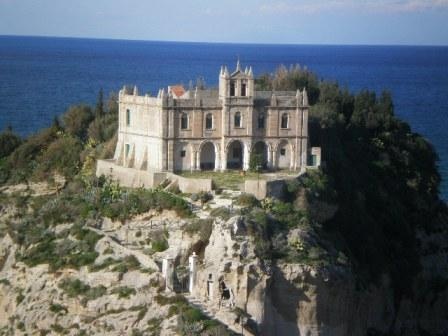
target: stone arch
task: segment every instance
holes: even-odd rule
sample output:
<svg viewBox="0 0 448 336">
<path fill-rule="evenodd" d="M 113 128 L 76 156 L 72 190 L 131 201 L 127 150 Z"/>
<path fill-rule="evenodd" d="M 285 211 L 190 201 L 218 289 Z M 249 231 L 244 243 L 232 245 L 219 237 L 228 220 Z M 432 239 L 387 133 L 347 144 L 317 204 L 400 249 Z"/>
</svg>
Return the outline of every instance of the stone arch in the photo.
<svg viewBox="0 0 448 336">
<path fill-rule="evenodd" d="M 200 146 L 199 150 L 200 160 L 200 169 L 203 170 L 214 170 L 215 168 L 216 156 L 216 147 L 214 143 L 209 141 L 204 141 Z"/>
<path fill-rule="evenodd" d="M 282 140 L 278 143 L 276 152 L 277 158 L 277 168 L 282 169 L 289 169 L 291 166 L 292 149 L 291 146 L 287 140 Z"/>
<path fill-rule="evenodd" d="M 256 141 L 252 147 L 251 154 L 252 155 L 256 155 L 260 156 L 261 161 L 262 169 L 264 169 L 268 168 L 268 159 L 269 145 L 263 141 L 261 139 L 260 141 Z"/>
<path fill-rule="evenodd" d="M 226 151 L 227 159 L 227 169 L 243 169 L 244 159 L 244 144 L 242 141 L 238 140 L 231 140 L 227 145 Z"/>
</svg>

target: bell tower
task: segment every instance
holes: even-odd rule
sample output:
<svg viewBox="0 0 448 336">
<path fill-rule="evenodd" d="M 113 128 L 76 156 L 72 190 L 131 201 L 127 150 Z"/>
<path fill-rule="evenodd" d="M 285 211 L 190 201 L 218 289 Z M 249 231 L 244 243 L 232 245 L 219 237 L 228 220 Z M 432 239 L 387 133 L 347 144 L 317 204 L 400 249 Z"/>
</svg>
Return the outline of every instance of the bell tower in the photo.
<svg viewBox="0 0 448 336">
<path fill-rule="evenodd" d="M 235 71 L 230 74 L 226 66 L 221 67 L 219 79 L 219 95 L 220 99 L 234 97 L 240 98 L 249 97 L 253 98 L 254 94 L 254 78 L 253 74 L 252 67 L 247 68 L 247 66 L 243 72 L 240 63 L 238 59 Z"/>
</svg>

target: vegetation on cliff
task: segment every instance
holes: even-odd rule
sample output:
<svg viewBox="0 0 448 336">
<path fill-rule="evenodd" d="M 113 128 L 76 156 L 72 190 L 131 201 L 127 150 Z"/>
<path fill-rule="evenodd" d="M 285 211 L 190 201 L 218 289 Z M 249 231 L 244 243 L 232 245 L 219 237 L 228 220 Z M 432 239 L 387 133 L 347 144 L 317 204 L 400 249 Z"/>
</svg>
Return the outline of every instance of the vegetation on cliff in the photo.
<svg viewBox="0 0 448 336">
<path fill-rule="evenodd" d="M 127 189 L 104 177 L 96 178 L 94 174 L 95 162 L 97 158 L 112 155 L 110 149 L 115 147 L 115 135 L 117 128 L 117 102 L 113 94 L 105 111 L 101 93 L 94 113 L 91 107 L 83 105 L 71 107 L 62 117 L 62 125 L 55 119 L 52 126 L 22 140 L 9 129 L 0 134 L 0 182 L 4 184 L 27 183 L 45 180 L 55 184 L 55 194 L 33 195 L 31 189 L 9 194 L 0 194 L 1 202 L 0 210 L 10 207 L 12 212 L 8 218 L 3 218 L 0 227 L 0 236 L 7 232 L 21 248 L 16 257 L 30 266 L 49 264 L 51 272 L 62 268 L 77 268 L 87 265 L 92 265 L 98 255 L 94 248 L 101 236 L 86 226 L 94 226 L 103 216 L 123 222 L 135 215 L 154 209 L 161 210 L 165 209 L 174 210 L 179 216 L 186 217 L 191 216 L 191 211 L 186 201 L 179 197 L 161 190 Z M 62 175 L 66 182 L 62 189 L 54 180 L 55 175 Z"/>
<path fill-rule="evenodd" d="M 398 296 L 408 292 L 420 268 L 417 230 L 432 232 L 435 222 L 448 218 L 446 206 L 438 197 L 440 178 L 436 167 L 437 156 L 432 146 L 421 136 L 411 131 L 410 126 L 395 116 L 391 95 L 386 92 L 379 94 L 366 90 L 353 94 L 333 82 L 321 81 L 311 72 L 296 66 L 289 68 L 281 67 L 273 74 L 262 75 L 255 81 L 258 89 L 293 90 L 307 88 L 311 105 L 310 118 L 310 145 L 322 147 L 324 165 L 322 171 L 304 176 L 300 181 L 288 185 L 289 202 L 265 202 L 261 204 L 250 198 L 237 200 L 254 209 L 246 213 L 250 233 L 257 237 L 257 253 L 264 258 L 283 258 L 288 261 L 298 260 L 315 261 L 325 254 L 324 249 L 304 252 L 302 247 L 286 241 L 285 233 L 301 227 L 312 227 L 315 235 L 330 242 L 339 253 L 334 257 L 345 262 L 348 257 L 362 281 L 377 280 L 384 273 L 391 275 Z M 96 258 L 91 249 L 97 236 L 78 239 L 86 222 L 105 216 L 123 221 L 135 214 L 154 208 L 175 210 L 181 216 L 191 215 L 188 204 L 179 197 L 159 191 L 137 190 L 126 190 L 107 180 L 94 178 L 95 159 L 112 156 L 116 141 L 117 117 L 117 101 L 114 95 L 104 104 L 101 92 L 95 108 L 84 105 L 72 107 L 50 127 L 23 140 L 9 129 L 0 133 L 0 185 L 52 179 L 55 173 L 63 175 L 68 183 L 57 195 L 50 197 L 36 197 L 31 201 L 21 196 L 13 199 L 22 211 L 10 224 L 8 229 L 15 240 L 25 247 L 19 256 L 29 265 L 48 262 L 54 269 L 86 265 Z M 297 209 L 311 202 L 332 203 L 336 208 L 334 216 L 321 221 L 319 215 Z M 78 232 L 66 231 L 57 235 L 48 227 L 68 222 L 78 222 Z M 257 158 L 253 158 L 252 169 L 257 167 Z M 66 258 L 58 258 L 64 252 Z"/>
<path fill-rule="evenodd" d="M 30 136 L 26 139 L 22 139 L 13 133 L 10 128 L 0 133 L 0 184 L 11 184 L 52 178 L 55 172 L 69 180 L 73 179 L 79 172 L 83 170 L 84 175 L 92 175 L 94 164 L 94 158 L 110 157 L 115 146 L 115 136 L 117 128 L 118 109 L 117 98 L 115 94 L 111 94 L 105 108 L 102 99 L 102 95 L 100 95 L 95 111 L 89 106 L 83 104 L 70 107 L 62 116 L 60 121 L 57 116 L 54 120 L 52 126 Z"/>
<path fill-rule="evenodd" d="M 447 218 L 447 207 L 438 197 L 440 178 L 436 165 L 437 156 L 431 144 L 418 134 L 412 132 L 408 124 L 395 116 L 391 94 L 385 91 L 379 95 L 366 89 L 354 94 L 333 82 L 321 81 L 310 71 L 297 66 L 289 68 L 281 67 L 273 74 L 261 76 L 256 83 L 259 89 L 294 90 L 306 87 L 310 97 L 310 140 L 312 146 L 321 146 L 323 150 L 323 176 L 328 180 L 326 191 L 320 193 L 319 198 L 327 198 L 338 206 L 336 214 L 324 223 L 325 235 L 331 238 L 335 245 L 349 256 L 363 279 L 377 279 L 384 273 L 391 275 L 398 295 L 409 292 L 415 275 L 420 271 L 419 245 L 415 232 L 420 229 L 430 232 L 439 218 Z"/>
</svg>

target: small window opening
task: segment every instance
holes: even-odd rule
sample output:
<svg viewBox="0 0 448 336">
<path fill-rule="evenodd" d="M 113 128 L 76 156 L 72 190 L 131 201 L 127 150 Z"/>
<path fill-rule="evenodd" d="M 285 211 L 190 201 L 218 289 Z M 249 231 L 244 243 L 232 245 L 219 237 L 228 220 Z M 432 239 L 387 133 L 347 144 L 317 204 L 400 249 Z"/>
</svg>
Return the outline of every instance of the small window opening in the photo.
<svg viewBox="0 0 448 336">
<path fill-rule="evenodd" d="M 240 112 L 236 112 L 234 118 L 234 127 L 239 128 L 243 127 L 242 126 L 241 114 Z"/>
<path fill-rule="evenodd" d="M 213 120 L 212 113 L 211 115 L 210 113 L 206 115 L 206 120 L 205 125 L 206 123 L 205 128 L 208 129 L 212 129 L 213 127 Z"/>
<path fill-rule="evenodd" d="M 182 130 L 188 129 L 188 115 L 186 113 L 182 113 L 181 118 L 181 129 L 184 129 Z"/>
<path fill-rule="evenodd" d="M 232 82 L 230 84 L 230 96 L 235 96 L 235 84 L 236 83 Z"/>
<path fill-rule="evenodd" d="M 130 110 L 128 108 L 126 111 L 126 125 L 129 126 L 130 124 L 131 118 L 130 114 Z"/>
<path fill-rule="evenodd" d="M 245 97 L 247 94 L 247 90 L 246 92 L 247 86 L 247 84 L 246 83 L 242 83 L 241 92 L 241 96 Z"/>
<path fill-rule="evenodd" d="M 282 115 L 281 120 L 281 128 L 285 128 L 284 129 L 288 128 L 289 121 L 289 117 L 286 113 Z"/>
<path fill-rule="evenodd" d="M 265 127 L 265 118 L 264 114 L 260 114 L 258 117 L 258 128 L 260 129 L 264 129 Z"/>
</svg>

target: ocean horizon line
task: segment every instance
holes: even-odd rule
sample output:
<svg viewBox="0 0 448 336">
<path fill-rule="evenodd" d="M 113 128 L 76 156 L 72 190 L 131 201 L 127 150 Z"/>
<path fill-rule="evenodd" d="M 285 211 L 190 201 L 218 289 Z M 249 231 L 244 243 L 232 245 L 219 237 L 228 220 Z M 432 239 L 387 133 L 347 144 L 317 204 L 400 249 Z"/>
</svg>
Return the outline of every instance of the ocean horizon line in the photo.
<svg viewBox="0 0 448 336">
<path fill-rule="evenodd" d="M 448 48 L 448 45 L 422 44 L 417 45 L 411 44 L 373 44 L 339 43 L 298 43 L 294 42 L 288 43 L 249 42 L 237 42 L 215 41 L 188 41 L 174 40 L 138 39 L 124 38 L 102 37 L 65 36 L 43 35 L 22 35 L 0 34 L 0 38 L 33 38 L 50 39 L 73 40 L 83 40 L 106 41 L 138 42 L 157 43 L 189 44 L 210 45 L 232 45 L 277 46 L 308 46 L 331 47 L 392 47 L 399 48 L 403 47 L 422 48 L 426 48 L 430 47 L 437 48 Z"/>
</svg>

